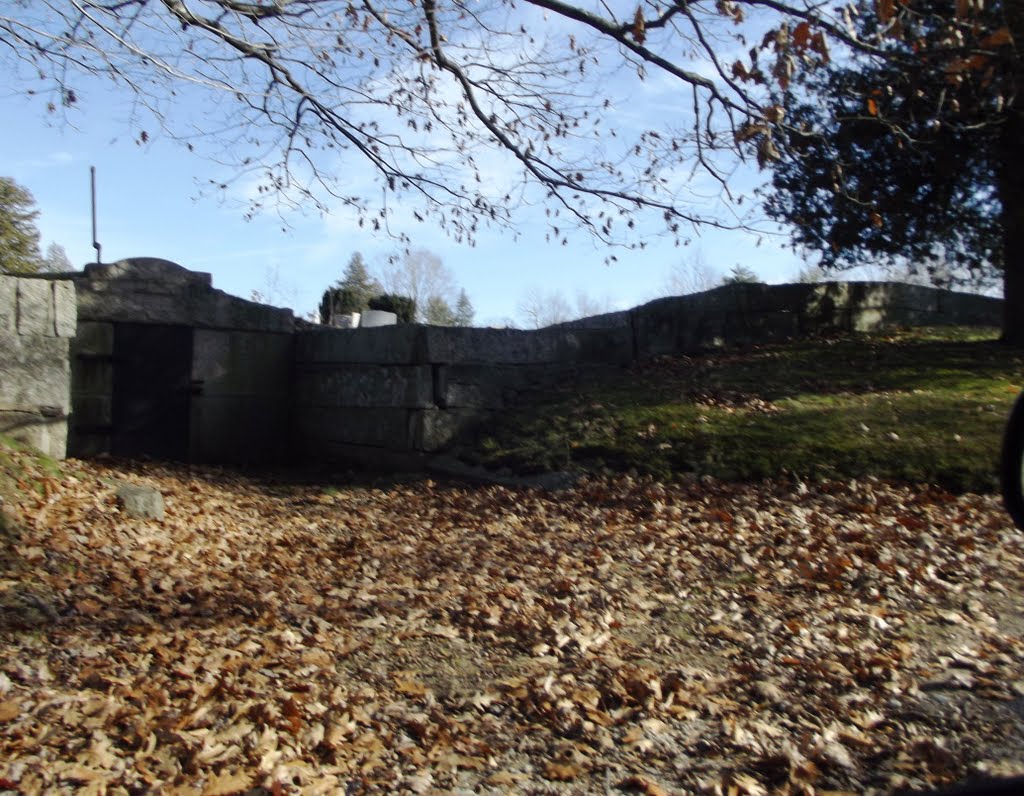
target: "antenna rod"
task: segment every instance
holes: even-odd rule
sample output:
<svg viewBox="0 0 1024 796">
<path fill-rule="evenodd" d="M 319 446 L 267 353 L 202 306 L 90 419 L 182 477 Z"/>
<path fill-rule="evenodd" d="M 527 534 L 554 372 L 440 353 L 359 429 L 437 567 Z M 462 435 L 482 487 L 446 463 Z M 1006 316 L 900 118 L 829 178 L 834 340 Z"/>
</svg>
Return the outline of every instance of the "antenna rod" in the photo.
<svg viewBox="0 0 1024 796">
<path fill-rule="evenodd" d="M 96 252 L 96 260 L 97 264 L 101 264 L 101 246 L 97 239 L 97 219 L 96 196 L 96 170 L 95 166 L 90 166 L 91 182 L 91 197 L 92 219 L 92 233 L 93 241 L 92 245 Z"/>
</svg>

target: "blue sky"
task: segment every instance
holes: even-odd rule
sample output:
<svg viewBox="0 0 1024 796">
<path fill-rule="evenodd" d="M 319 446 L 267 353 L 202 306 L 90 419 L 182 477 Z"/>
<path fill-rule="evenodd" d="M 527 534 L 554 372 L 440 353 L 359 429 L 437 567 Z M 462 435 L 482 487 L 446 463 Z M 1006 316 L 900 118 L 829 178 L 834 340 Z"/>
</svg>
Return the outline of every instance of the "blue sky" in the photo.
<svg viewBox="0 0 1024 796">
<path fill-rule="evenodd" d="M 96 259 L 92 248 L 89 181 L 90 166 L 97 167 L 98 235 L 105 263 L 129 256 L 160 256 L 192 269 L 212 273 L 215 287 L 246 298 L 256 289 L 303 315 L 314 309 L 324 288 L 339 278 L 352 253 L 359 250 L 371 267 L 399 247 L 388 235 L 361 230 L 345 209 L 326 216 L 292 213 L 283 220 L 271 211 L 246 222 L 243 207 L 215 196 L 201 197 L 204 184 L 227 176 L 207 160 L 156 134 L 144 145 L 137 143 L 122 96 L 95 87 L 65 121 L 46 115 L 46 98 L 19 96 L 16 85 L 0 97 L 0 144 L 8 157 L 0 172 L 32 191 L 37 203 L 43 248 L 52 241 L 63 245 L 76 268 Z M 517 306 L 528 290 L 559 291 L 572 303 L 578 292 L 618 308 L 627 308 L 663 294 L 669 272 L 697 257 L 723 274 L 738 263 L 751 268 L 766 282 L 792 281 L 803 264 L 798 256 L 784 247 L 784 235 L 759 239 L 749 233 L 694 229 L 692 245 L 678 249 L 673 240 L 653 238 L 645 252 L 616 251 L 618 263 L 604 265 L 607 249 L 584 233 L 574 235 L 567 246 L 546 243 L 540 209 L 519 215 L 518 238 L 506 230 L 483 230 L 475 247 L 457 244 L 428 222 L 405 228 L 415 244 L 439 255 L 471 298 L 479 325 L 519 318 Z M 650 124 L 665 98 L 655 92 L 640 93 L 628 112 Z M 746 197 L 760 178 L 755 169 L 742 167 L 733 183 Z M 352 159 L 353 181 L 365 180 L 365 165 Z"/>
</svg>

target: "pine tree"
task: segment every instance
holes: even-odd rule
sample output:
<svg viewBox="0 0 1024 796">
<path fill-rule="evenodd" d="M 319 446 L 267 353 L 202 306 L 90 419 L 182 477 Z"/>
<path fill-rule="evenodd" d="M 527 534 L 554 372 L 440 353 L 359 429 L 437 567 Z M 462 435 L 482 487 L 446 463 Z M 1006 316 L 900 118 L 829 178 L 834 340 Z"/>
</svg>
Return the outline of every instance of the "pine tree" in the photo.
<svg viewBox="0 0 1024 796">
<path fill-rule="evenodd" d="M 0 177 L 0 274 L 22 274 L 38 272 L 43 264 L 39 249 L 39 233 L 34 223 L 40 214 L 35 208 L 35 200 L 30 192 L 16 183 L 13 179 Z"/>
<path fill-rule="evenodd" d="M 454 325 L 462 327 L 468 327 L 473 325 L 475 313 L 473 306 L 465 290 L 461 289 L 456 303 L 454 315 Z"/>
<path fill-rule="evenodd" d="M 750 284 L 759 283 L 762 281 L 752 269 L 743 265 L 738 264 L 731 269 L 729 274 L 722 278 L 722 285 L 745 284 Z"/>
<path fill-rule="evenodd" d="M 383 289 L 379 282 L 370 275 L 360 252 L 355 252 L 344 270 L 342 279 L 336 284 L 337 287 L 349 289 L 356 305 L 341 311 L 348 312 L 362 312 L 367 308 L 370 299 L 382 293 Z"/>
<path fill-rule="evenodd" d="M 424 321 L 428 324 L 438 326 L 453 326 L 458 325 L 456 322 L 456 315 L 449 304 L 441 296 L 433 295 L 427 301 L 424 312 Z"/>
</svg>

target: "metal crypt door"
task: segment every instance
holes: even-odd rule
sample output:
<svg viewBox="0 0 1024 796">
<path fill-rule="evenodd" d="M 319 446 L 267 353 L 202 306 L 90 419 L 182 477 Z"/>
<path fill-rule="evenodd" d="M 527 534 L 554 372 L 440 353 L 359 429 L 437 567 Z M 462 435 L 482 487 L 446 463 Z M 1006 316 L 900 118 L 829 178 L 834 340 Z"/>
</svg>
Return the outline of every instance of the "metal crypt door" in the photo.
<svg viewBox="0 0 1024 796">
<path fill-rule="evenodd" d="M 188 461 L 190 446 L 190 382 L 192 362 L 193 328 L 185 326 L 116 323 L 114 327 L 112 421 L 111 453 L 130 457 L 149 456 L 160 459 Z"/>
</svg>

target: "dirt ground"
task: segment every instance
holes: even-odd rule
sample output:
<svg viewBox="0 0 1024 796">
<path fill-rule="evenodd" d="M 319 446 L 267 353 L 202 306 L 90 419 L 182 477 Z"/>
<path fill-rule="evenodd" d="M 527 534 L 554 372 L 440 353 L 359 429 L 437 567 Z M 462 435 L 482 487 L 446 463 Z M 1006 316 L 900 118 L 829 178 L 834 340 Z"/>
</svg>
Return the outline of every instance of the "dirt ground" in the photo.
<svg viewBox="0 0 1024 796">
<path fill-rule="evenodd" d="M 627 478 L 585 480 L 560 491 L 415 480 L 387 485 L 303 483 L 247 478 L 211 469 L 68 461 L 58 476 L 41 474 L 2 506 L 7 519 L 0 562 L 0 793 L 467 793 L 578 794 L 611 793 L 891 793 L 989 776 L 1024 774 L 1024 536 L 1011 526 L 996 497 L 860 482 L 726 484 L 704 479 L 667 484 Z M 163 521 L 129 517 L 114 495 L 120 481 L 159 489 L 167 508 Z"/>
</svg>

